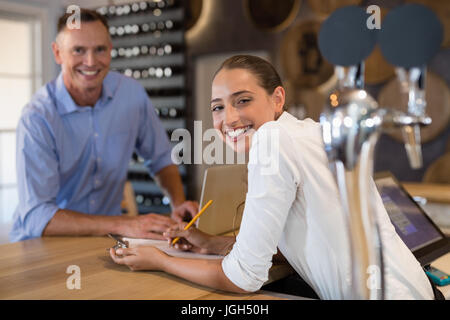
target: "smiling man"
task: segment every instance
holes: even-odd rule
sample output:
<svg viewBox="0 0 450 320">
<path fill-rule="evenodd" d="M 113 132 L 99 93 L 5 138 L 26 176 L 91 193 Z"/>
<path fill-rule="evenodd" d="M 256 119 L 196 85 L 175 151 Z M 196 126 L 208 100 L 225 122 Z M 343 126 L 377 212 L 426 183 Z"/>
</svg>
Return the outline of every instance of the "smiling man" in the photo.
<svg viewBox="0 0 450 320">
<path fill-rule="evenodd" d="M 171 150 L 167 135 L 158 118 L 144 88 L 134 80 L 109 70 L 112 45 L 106 20 L 94 11 L 82 9 L 80 29 L 67 28 L 68 13 L 58 20 L 58 33 L 52 48 L 56 62 L 62 67 L 59 76 L 39 90 L 25 107 L 17 128 L 17 149 L 16 160 L 19 191 L 19 203 L 14 216 L 14 225 L 9 237 L 12 242 L 41 236 L 64 235 L 72 236 L 118 234 L 126 236 L 162 239 L 161 233 L 178 220 L 196 213 L 198 206 L 197 202 L 186 201 L 178 169 L 171 161 Z M 122 216 L 120 205 L 129 161 L 134 151 L 145 159 L 148 170 L 171 201 L 173 219 L 156 214 L 149 214 L 132 217 Z"/>
<path fill-rule="evenodd" d="M 103 80 L 108 75 L 111 58 L 110 53 L 112 46 L 106 23 L 103 19 L 90 21 L 88 17 L 96 17 L 91 13 L 83 12 L 83 17 L 86 17 L 81 29 L 70 29 L 64 24 L 66 16 L 58 22 L 58 34 L 55 41 L 52 44 L 52 49 L 57 63 L 61 65 L 64 84 L 74 100 L 79 106 L 89 105 L 93 106 L 101 94 Z"/>
</svg>

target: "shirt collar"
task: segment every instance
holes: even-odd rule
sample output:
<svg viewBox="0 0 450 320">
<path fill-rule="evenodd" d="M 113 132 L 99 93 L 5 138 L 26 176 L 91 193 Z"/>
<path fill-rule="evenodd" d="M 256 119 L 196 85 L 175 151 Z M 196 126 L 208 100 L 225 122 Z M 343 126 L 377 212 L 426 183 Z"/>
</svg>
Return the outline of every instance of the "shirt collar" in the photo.
<svg viewBox="0 0 450 320">
<path fill-rule="evenodd" d="M 293 117 L 292 115 L 285 111 L 283 111 L 281 115 L 278 117 L 277 121 L 284 122 L 285 120 L 289 120 L 288 119 Z"/>
<path fill-rule="evenodd" d="M 78 112 L 88 110 L 86 107 L 79 106 L 75 103 L 67 89 L 64 83 L 62 71 L 61 71 L 56 80 L 55 91 L 55 96 L 57 100 L 57 108 L 58 112 L 62 115 L 74 112 Z M 105 104 L 106 100 L 113 98 L 114 94 L 114 82 L 109 76 L 109 72 L 103 81 L 102 92 L 100 97 L 96 104 L 100 103 Z"/>
</svg>

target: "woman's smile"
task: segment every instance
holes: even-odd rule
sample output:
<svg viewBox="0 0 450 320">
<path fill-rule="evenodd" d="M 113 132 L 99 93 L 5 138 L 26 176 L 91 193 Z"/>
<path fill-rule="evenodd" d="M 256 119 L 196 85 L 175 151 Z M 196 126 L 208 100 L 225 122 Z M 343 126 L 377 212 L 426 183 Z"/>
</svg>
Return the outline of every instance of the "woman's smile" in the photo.
<svg viewBox="0 0 450 320">
<path fill-rule="evenodd" d="M 226 134 L 227 139 L 231 140 L 231 142 L 236 142 L 248 134 L 246 133 L 250 131 L 249 130 L 253 128 L 253 125 L 247 125 L 249 126 L 244 126 L 232 128 L 228 128 L 224 130 L 225 136 Z"/>
</svg>

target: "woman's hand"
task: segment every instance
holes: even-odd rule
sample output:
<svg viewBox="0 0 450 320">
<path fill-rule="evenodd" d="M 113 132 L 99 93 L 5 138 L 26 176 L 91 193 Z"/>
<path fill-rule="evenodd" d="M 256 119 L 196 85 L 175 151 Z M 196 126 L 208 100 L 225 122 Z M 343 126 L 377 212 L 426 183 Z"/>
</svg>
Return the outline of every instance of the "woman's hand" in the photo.
<svg viewBox="0 0 450 320">
<path fill-rule="evenodd" d="M 225 255 L 233 245 L 235 241 L 234 237 L 218 236 L 210 235 L 201 231 L 194 227 L 191 227 L 187 230 L 183 230 L 187 223 L 180 223 L 169 228 L 162 235 L 168 239 L 170 245 L 176 237 L 180 238 L 174 246 L 177 249 L 185 251 L 190 251 L 203 254 L 218 254 Z"/>
<path fill-rule="evenodd" d="M 152 246 L 140 246 L 142 247 L 128 248 L 120 248 L 115 250 L 111 247 L 110 252 L 111 257 L 115 263 L 128 266 L 132 271 L 145 270 L 159 271 L 163 269 L 164 264 L 169 257 L 168 255 L 156 248 Z"/>
<path fill-rule="evenodd" d="M 177 237 L 180 238 L 174 246 L 177 249 L 185 251 L 190 251 L 203 254 L 212 254 L 216 253 L 211 250 L 211 243 L 213 236 L 205 233 L 192 226 L 187 230 L 183 230 L 188 223 L 182 222 L 168 228 L 162 235 L 168 239 L 170 245 L 172 245 L 172 241 Z"/>
</svg>

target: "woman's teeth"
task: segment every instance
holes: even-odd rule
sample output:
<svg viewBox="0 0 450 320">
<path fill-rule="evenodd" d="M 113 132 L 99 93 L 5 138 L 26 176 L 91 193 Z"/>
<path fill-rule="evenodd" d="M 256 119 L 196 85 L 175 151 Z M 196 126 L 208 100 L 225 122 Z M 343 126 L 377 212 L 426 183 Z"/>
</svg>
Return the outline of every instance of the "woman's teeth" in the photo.
<svg viewBox="0 0 450 320">
<path fill-rule="evenodd" d="M 233 131 L 233 129 L 226 131 L 226 134 L 231 138 L 235 138 L 241 135 L 242 134 L 246 133 L 252 126 L 248 126 L 246 127 L 235 129 Z"/>
</svg>

